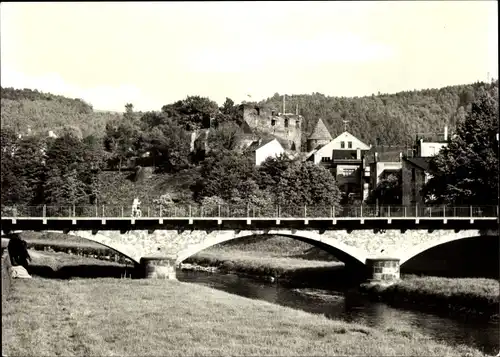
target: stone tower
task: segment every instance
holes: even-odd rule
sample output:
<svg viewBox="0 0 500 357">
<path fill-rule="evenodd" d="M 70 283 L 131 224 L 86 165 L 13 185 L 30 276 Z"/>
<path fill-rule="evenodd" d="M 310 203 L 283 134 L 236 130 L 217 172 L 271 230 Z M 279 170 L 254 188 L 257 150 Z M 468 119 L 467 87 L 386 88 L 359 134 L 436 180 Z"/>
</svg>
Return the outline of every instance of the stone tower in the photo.
<svg viewBox="0 0 500 357">
<path fill-rule="evenodd" d="M 333 139 L 324 123 L 320 118 L 316 124 L 312 132 L 307 141 L 307 151 L 312 151 L 320 145 L 325 145 L 332 141 Z"/>
<path fill-rule="evenodd" d="M 259 131 L 270 134 L 277 138 L 284 148 L 288 150 L 300 151 L 301 143 L 301 133 L 303 118 L 301 115 L 289 113 L 284 114 L 270 108 L 247 104 L 242 104 L 240 107 L 240 114 L 243 120 L 251 130 L 258 134 Z"/>
</svg>

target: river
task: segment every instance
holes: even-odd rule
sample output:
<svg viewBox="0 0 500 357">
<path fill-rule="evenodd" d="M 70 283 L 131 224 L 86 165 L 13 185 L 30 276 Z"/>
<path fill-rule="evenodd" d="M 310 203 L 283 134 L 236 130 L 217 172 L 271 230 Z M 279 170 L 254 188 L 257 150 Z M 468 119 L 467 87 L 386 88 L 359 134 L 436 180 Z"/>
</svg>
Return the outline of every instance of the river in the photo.
<svg viewBox="0 0 500 357">
<path fill-rule="evenodd" d="M 446 344 L 465 344 L 479 349 L 485 353 L 492 355 L 498 354 L 500 346 L 499 323 L 479 321 L 465 318 L 460 319 L 449 316 L 391 307 L 386 304 L 378 302 L 371 302 L 360 294 L 354 288 L 341 291 L 306 288 L 297 288 L 284 286 L 277 283 L 270 283 L 230 274 L 211 273 L 196 271 L 182 271 L 178 270 L 176 275 L 179 281 L 187 282 L 206 286 L 249 298 L 262 300 L 277 304 L 318 314 L 322 314 L 329 318 L 358 323 L 381 330 L 392 327 L 403 327 L 418 331 L 435 339 L 443 340 Z"/>
</svg>

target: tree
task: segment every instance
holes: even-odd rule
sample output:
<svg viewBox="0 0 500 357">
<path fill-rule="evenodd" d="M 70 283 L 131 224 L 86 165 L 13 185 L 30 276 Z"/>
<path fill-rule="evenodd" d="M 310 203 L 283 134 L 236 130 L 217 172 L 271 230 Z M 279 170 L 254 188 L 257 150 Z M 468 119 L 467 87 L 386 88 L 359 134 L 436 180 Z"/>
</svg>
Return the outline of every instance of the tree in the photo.
<svg viewBox="0 0 500 357">
<path fill-rule="evenodd" d="M 123 162 L 132 157 L 137 156 L 139 147 L 138 146 L 139 140 L 141 133 L 137 123 L 130 120 L 114 120 L 106 123 L 106 132 L 104 140 L 104 144 L 107 151 L 111 153 L 111 157 L 117 164 L 120 171 Z"/>
<path fill-rule="evenodd" d="M 1 164 L 2 204 L 38 204 L 41 200 L 44 177 L 44 166 L 45 156 L 43 151 L 45 144 L 45 140 L 41 137 L 36 135 L 21 138 L 17 138 L 13 132 L 2 129 L 2 157 Z"/>
<path fill-rule="evenodd" d="M 387 177 L 381 180 L 372 192 L 371 192 L 366 201 L 369 204 L 373 204 L 377 203 L 381 205 L 397 205 L 402 203 L 402 190 L 401 173 L 397 173 L 395 174 L 391 174 Z"/>
<path fill-rule="evenodd" d="M 284 172 L 293 165 L 293 161 L 283 154 L 277 157 L 269 157 L 262 163 L 258 169 L 259 175 L 258 179 L 259 187 L 263 190 L 268 190 L 272 191 L 278 184 L 283 173 Z"/>
<path fill-rule="evenodd" d="M 252 181 L 255 181 L 256 171 L 253 163 L 250 157 L 233 151 L 222 150 L 214 152 L 203 161 L 201 167 L 201 178 L 193 188 L 195 193 L 195 199 L 199 201 L 205 197 L 217 196 L 226 201 L 230 201 L 234 198 L 246 198 L 251 194 L 253 189 L 258 188 L 257 184 L 253 185 Z"/>
<path fill-rule="evenodd" d="M 498 89 L 496 88 L 489 93 L 482 93 L 477 100 L 472 103 L 471 110 L 467 113 L 464 121 L 458 123 L 456 134 L 447 147 L 441 150 L 439 154 L 430 160 L 430 169 L 432 177 L 423 188 L 422 193 L 426 200 L 435 203 L 478 205 L 496 205 L 498 190 L 498 141 L 496 137 L 499 131 L 498 122 Z"/>
<path fill-rule="evenodd" d="M 162 107 L 162 112 L 166 114 L 171 119 L 175 121 L 180 125 L 184 127 L 185 130 L 191 131 L 203 128 L 208 128 L 212 119 L 219 113 L 218 104 L 206 97 L 194 96 L 188 96 L 186 99 L 178 101 L 172 104 L 166 105 Z"/>
<path fill-rule="evenodd" d="M 316 165 L 311 162 L 305 162 L 303 163 L 296 163 L 287 168 L 282 174 L 280 179 L 274 191 L 276 196 L 277 202 L 282 205 L 292 205 L 335 206 L 339 204 L 341 193 L 331 172 L 322 166 Z"/>
<path fill-rule="evenodd" d="M 225 150 L 235 150 L 240 142 L 243 133 L 241 129 L 237 124 L 230 122 L 226 122 L 219 125 L 216 129 L 212 129 L 209 134 L 207 143 L 210 150 L 216 151 Z"/>
<path fill-rule="evenodd" d="M 167 119 L 165 123 L 157 126 L 147 133 L 147 139 L 145 140 L 147 143 L 147 147 L 155 159 L 155 164 L 158 169 L 163 172 L 176 172 L 189 167 L 190 147 L 190 136 L 182 127 L 171 120 Z"/>
</svg>

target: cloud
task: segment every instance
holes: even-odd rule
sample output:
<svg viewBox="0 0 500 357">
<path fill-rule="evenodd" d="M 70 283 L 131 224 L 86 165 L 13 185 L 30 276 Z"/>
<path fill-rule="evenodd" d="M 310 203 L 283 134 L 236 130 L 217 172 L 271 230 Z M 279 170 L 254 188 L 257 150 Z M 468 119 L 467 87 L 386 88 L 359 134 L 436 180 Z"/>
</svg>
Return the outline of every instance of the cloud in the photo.
<svg viewBox="0 0 500 357">
<path fill-rule="evenodd" d="M 230 48 L 192 50 L 189 56 L 188 66 L 192 72 L 218 72 L 222 73 L 235 72 L 256 71 L 271 67 L 292 66 L 313 66 L 328 63 L 334 64 L 371 63 L 390 60 L 397 56 L 397 52 L 391 47 L 382 43 L 370 42 L 358 36 L 348 33 L 335 34 L 318 36 L 310 39 L 287 39 L 279 41 L 275 39 L 257 43 L 249 43 L 234 45 Z"/>
</svg>

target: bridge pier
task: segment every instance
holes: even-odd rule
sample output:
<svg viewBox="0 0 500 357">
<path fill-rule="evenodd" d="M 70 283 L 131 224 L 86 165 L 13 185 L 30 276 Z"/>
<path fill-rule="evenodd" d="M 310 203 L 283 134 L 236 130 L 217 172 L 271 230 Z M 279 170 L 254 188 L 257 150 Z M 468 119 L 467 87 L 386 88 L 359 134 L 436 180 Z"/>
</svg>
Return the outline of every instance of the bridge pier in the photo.
<svg viewBox="0 0 500 357">
<path fill-rule="evenodd" d="M 376 284 L 391 284 L 395 282 L 400 279 L 400 259 L 398 258 L 381 257 L 381 258 L 366 258 L 366 264 L 368 276 L 368 282 Z"/>
<path fill-rule="evenodd" d="M 174 258 L 160 257 L 144 257 L 140 259 L 140 263 L 141 277 L 148 279 L 163 279 L 176 280 L 176 267 Z"/>
</svg>

